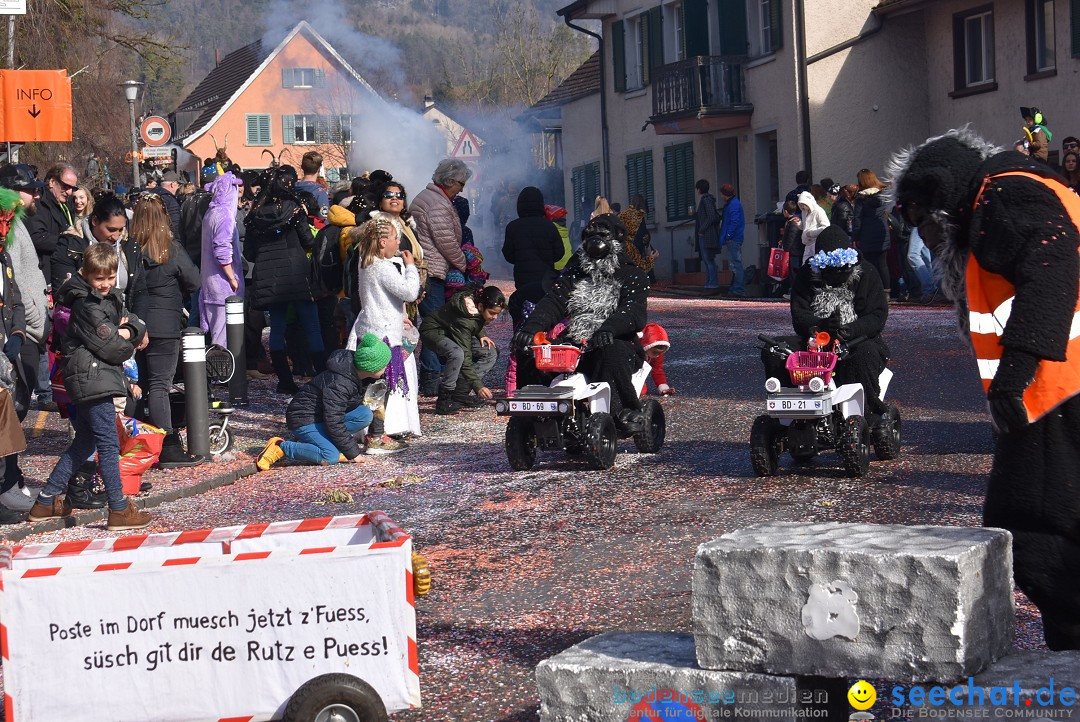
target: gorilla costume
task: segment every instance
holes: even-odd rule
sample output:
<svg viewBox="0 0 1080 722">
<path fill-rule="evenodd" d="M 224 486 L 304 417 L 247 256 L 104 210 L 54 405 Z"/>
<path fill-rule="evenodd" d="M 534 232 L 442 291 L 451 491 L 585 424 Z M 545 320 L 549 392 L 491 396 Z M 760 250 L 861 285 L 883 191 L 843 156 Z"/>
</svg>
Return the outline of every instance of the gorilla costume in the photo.
<svg viewBox="0 0 1080 722">
<path fill-rule="evenodd" d="M 1080 649 L 1080 332 L 1080 281 L 1080 200 L 1050 168 L 1015 151 L 1002 151 L 964 127 L 929 140 L 894 157 L 891 171 L 899 208 L 931 248 L 943 273 L 942 291 L 956 304 L 959 324 L 974 352 L 996 432 L 994 455 L 984 507 L 984 524 L 1013 532 L 1014 580 L 1042 612 L 1045 640 L 1051 650 Z"/>
<path fill-rule="evenodd" d="M 582 243 L 548 293 L 536 306 L 514 337 L 513 344 L 518 355 L 518 379 L 520 384 L 547 382 L 546 375 L 537 371 L 532 355 L 527 352 L 535 333 L 550 330 L 561 321 L 567 319 L 567 328 L 555 342 L 589 341 L 577 367 L 591 380 L 607 382 L 612 388 L 612 414 L 623 431 L 638 431 L 643 427 L 640 400 L 633 386 L 632 376 L 642 365 L 644 354 L 638 335 L 647 323 L 647 295 L 649 284 L 646 273 L 632 263 L 624 251 L 627 232 L 622 222 L 614 214 L 604 214 L 591 220 L 584 230 Z"/>
</svg>

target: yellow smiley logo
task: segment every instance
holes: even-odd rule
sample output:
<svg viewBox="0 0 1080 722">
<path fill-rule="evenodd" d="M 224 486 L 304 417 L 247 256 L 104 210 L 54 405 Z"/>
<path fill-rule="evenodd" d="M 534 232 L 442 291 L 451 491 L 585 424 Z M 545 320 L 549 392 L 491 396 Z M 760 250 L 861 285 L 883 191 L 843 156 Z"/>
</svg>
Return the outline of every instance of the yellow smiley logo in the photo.
<svg viewBox="0 0 1080 722">
<path fill-rule="evenodd" d="M 876 691 L 873 686 L 863 680 L 859 680 L 849 689 L 848 696 L 849 703 L 854 709 L 861 710 L 866 710 L 873 706 L 876 700 Z"/>
</svg>

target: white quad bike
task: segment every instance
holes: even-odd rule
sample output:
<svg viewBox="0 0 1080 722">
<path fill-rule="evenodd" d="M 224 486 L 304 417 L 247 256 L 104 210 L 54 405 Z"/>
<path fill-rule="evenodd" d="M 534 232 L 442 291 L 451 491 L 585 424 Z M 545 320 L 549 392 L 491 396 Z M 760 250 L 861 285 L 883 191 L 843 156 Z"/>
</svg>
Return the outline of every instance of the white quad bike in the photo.
<svg viewBox="0 0 1080 722">
<path fill-rule="evenodd" d="M 755 418 L 750 435 L 751 459 L 755 473 L 760 477 L 777 475 L 780 455 L 787 450 L 797 462 L 809 461 L 822 451 L 836 449 L 849 476 L 865 476 L 869 466 L 871 446 L 880 460 L 896 459 L 901 449 L 901 421 L 898 407 L 886 401 L 887 411 L 883 416 L 881 427 L 872 432 L 867 420 L 865 391 L 860 383 L 845 384 L 838 387 L 831 376 L 837 360 L 842 358 L 864 338 L 844 343 L 838 340 L 832 342 L 832 350 L 795 351 L 781 341 L 759 334 L 765 351 L 785 359 L 793 386 L 784 387 L 778 378 L 772 377 L 766 381 L 766 413 Z M 879 376 L 880 394 L 883 401 L 893 373 L 886 367 Z M 827 336 L 816 340 L 820 349 L 829 348 Z"/>
<path fill-rule="evenodd" d="M 637 449 L 643 453 L 655 453 L 663 446 L 666 430 L 664 410 L 656 399 L 646 399 L 642 401 L 643 429 L 635 433 L 620 432 L 610 411 L 612 390 L 606 382 L 591 382 L 576 369 L 582 349 L 573 345 L 544 344 L 531 346 L 538 370 L 557 373 L 549 386 L 529 385 L 519 389 L 506 399 L 500 399 L 495 405 L 497 415 L 509 417 L 505 435 L 505 449 L 510 466 L 517 471 L 529 470 L 535 465 L 537 450 L 564 450 L 571 455 L 581 455 L 593 469 L 608 469 L 614 465 L 619 439 L 632 436 Z M 633 376 L 634 389 L 640 394 L 652 367 L 644 361 L 642 367 Z"/>
</svg>

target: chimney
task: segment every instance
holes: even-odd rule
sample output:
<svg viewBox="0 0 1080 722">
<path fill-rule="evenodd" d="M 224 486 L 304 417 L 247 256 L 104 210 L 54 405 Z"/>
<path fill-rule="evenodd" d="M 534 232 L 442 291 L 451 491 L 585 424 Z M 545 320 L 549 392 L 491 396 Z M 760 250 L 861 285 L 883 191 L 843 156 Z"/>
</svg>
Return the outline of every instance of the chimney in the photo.
<svg viewBox="0 0 1080 722">
<path fill-rule="evenodd" d="M 219 48 L 215 47 L 215 67 L 217 67 L 220 63 L 220 52 Z"/>
<path fill-rule="evenodd" d="M 433 97 L 429 95 L 425 95 L 423 102 L 423 106 L 424 110 L 433 107 L 435 104 Z"/>
</svg>

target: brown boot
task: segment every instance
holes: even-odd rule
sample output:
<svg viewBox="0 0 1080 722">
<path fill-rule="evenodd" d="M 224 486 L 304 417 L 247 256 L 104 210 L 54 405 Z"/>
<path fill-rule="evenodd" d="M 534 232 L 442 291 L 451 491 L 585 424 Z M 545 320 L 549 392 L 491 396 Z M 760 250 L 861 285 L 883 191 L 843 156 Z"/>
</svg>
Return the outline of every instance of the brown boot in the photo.
<svg viewBox="0 0 1080 722">
<path fill-rule="evenodd" d="M 54 496 L 50 503 L 46 504 L 39 499 L 34 504 L 29 513 L 28 521 L 36 522 L 51 518 L 68 517 L 72 512 L 72 507 L 68 502 L 67 497 Z"/>
<path fill-rule="evenodd" d="M 151 513 L 138 509 L 135 499 L 127 496 L 128 507 L 122 511 L 110 510 L 108 518 L 107 531 L 120 531 L 141 529 L 150 525 L 152 520 Z"/>
</svg>

